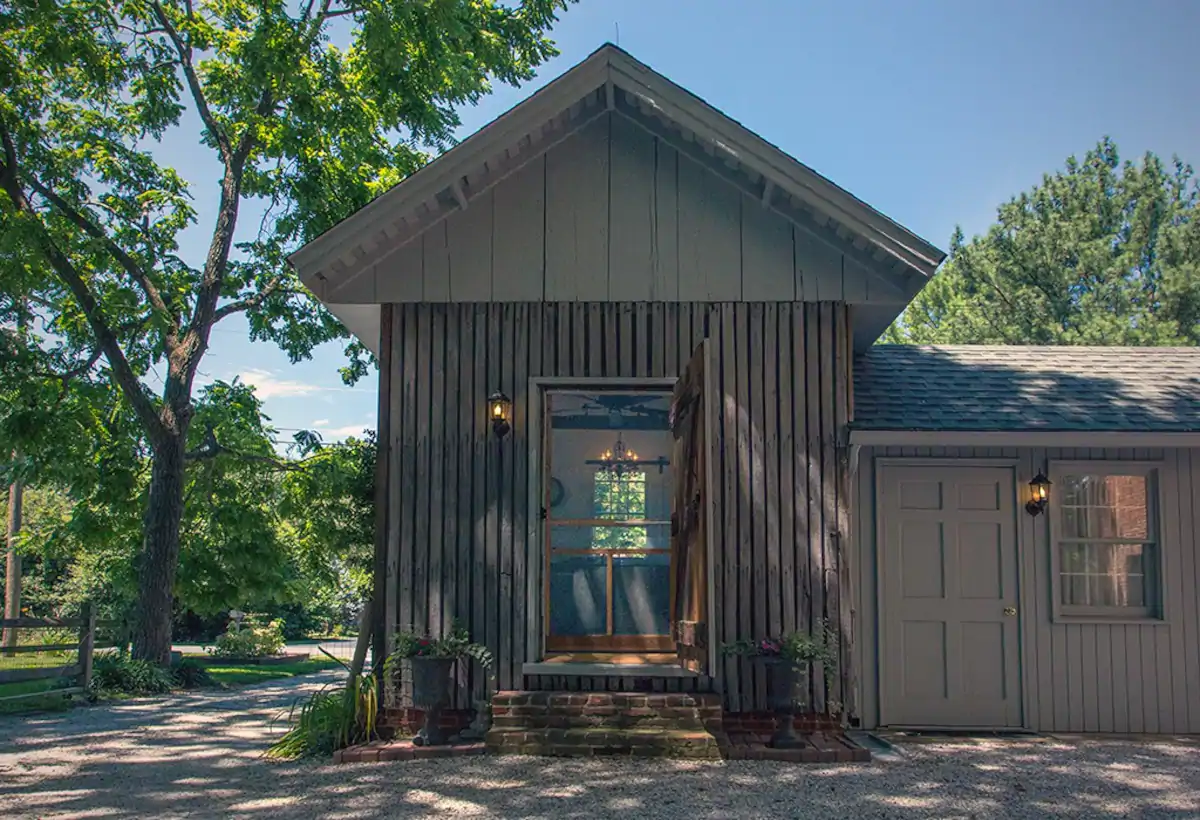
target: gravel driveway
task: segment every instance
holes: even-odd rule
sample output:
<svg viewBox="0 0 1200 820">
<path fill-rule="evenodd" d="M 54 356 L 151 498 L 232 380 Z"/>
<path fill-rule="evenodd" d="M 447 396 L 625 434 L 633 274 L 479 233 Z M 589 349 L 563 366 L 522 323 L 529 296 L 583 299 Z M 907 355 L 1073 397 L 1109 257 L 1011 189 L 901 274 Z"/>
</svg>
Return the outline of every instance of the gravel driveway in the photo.
<svg viewBox="0 0 1200 820">
<path fill-rule="evenodd" d="M 331 818 L 476 816 L 596 819 L 613 816 L 677 818 L 786 817 L 1200 817 L 1200 746 L 1170 743 L 1026 741 L 985 741 L 904 745 L 898 758 L 866 765 L 800 766 L 760 762 L 698 763 L 604 759 L 472 758 L 384 764 L 343 765 L 271 762 L 260 752 L 281 729 L 271 719 L 297 696 L 333 677 L 329 675 L 256 686 L 232 693 L 209 693 L 115 703 L 44 716 L 0 719 L 0 817 L 155 817 Z"/>
</svg>

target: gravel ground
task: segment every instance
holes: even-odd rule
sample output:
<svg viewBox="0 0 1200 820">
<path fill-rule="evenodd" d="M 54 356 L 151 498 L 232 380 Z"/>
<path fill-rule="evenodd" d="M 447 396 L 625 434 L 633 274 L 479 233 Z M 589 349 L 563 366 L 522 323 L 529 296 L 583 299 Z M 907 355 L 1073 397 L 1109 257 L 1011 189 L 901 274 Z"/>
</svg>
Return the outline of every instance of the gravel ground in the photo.
<svg viewBox="0 0 1200 820">
<path fill-rule="evenodd" d="M 854 766 L 800 766 L 760 762 L 696 763 L 604 759 L 472 758 L 402 763 L 345 765 L 269 762 L 261 751 L 282 728 L 272 720 L 299 695 L 331 679 L 330 675 L 266 684 L 239 691 L 121 702 L 44 716 L 0 719 L 0 818 L 237 817 L 270 819 L 463 816 L 553 818 L 653 817 L 657 818 L 872 817 L 1200 817 L 1200 746 L 1185 743 L 1113 741 L 999 740 L 905 744 L 895 759 Z"/>
</svg>

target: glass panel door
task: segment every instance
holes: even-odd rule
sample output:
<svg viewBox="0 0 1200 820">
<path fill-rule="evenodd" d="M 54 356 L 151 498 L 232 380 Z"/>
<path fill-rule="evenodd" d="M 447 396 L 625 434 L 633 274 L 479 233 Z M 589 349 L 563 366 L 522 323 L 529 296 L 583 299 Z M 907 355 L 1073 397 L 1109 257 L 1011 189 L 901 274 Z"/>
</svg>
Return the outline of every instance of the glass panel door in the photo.
<svg viewBox="0 0 1200 820">
<path fill-rule="evenodd" d="M 670 514 L 672 487 L 671 454 L 673 442 L 669 427 L 670 394 L 665 391 L 602 391 L 564 390 L 547 392 L 546 405 L 548 423 L 545 498 L 548 565 L 546 597 L 547 649 L 561 651 L 668 651 L 674 646 L 670 638 Z"/>
</svg>

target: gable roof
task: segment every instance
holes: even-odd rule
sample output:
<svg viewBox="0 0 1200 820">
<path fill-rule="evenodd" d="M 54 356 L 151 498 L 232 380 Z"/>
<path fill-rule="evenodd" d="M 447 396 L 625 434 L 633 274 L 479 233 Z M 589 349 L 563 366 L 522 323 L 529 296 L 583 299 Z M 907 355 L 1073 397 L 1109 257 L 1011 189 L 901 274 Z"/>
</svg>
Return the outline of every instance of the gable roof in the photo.
<svg viewBox="0 0 1200 820">
<path fill-rule="evenodd" d="M 1179 433 L 1200 431 L 1200 348 L 1177 348 L 990 346 L 920 346 L 876 345 L 856 360 L 854 378 L 855 430 L 1063 432 L 1140 432 Z"/>
<path fill-rule="evenodd" d="M 896 311 L 870 320 L 881 331 L 933 274 L 946 254 L 612 44 L 606 44 L 573 68 L 346 219 L 288 257 L 306 285 L 320 297 L 461 208 L 472 199 L 606 111 L 615 111 L 651 128 L 663 130 L 724 178 L 761 198 L 765 207 L 774 208 L 797 224 L 851 254 L 897 287 Z"/>
</svg>

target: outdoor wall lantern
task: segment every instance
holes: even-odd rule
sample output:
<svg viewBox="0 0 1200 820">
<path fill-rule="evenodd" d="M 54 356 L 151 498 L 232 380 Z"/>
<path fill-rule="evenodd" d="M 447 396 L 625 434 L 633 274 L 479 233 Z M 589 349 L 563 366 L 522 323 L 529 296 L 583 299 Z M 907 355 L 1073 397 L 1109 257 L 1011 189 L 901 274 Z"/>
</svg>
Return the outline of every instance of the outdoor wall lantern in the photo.
<svg viewBox="0 0 1200 820">
<path fill-rule="evenodd" d="M 1044 512 L 1048 503 L 1049 489 L 1053 483 L 1040 471 L 1029 483 L 1030 489 L 1030 498 L 1024 507 L 1031 516 L 1036 516 Z"/>
<path fill-rule="evenodd" d="M 493 431 L 497 437 L 502 439 L 511 429 L 511 400 L 502 392 L 497 390 L 488 397 L 488 412 Z"/>
</svg>

